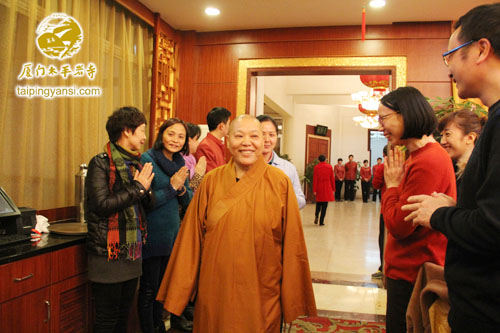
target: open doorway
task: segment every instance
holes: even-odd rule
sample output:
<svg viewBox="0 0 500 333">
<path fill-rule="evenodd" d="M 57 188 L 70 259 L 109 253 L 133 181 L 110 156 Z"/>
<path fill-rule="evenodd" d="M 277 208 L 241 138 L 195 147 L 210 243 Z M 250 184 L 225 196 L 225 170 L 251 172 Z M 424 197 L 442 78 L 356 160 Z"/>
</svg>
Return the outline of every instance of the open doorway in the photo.
<svg viewBox="0 0 500 333">
<path fill-rule="evenodd" d="M 332 130 L 331 161 L 341 157 L 346 161 L 349 154 L 353 154 L 356 161 L 370 160 L 369 141 L 369 131 L 353 124 L 352 116 L 360 115 L 349 94 L 359 91 L 363 85 L 359 80 L 359 74 L 390 75 L 390 89 L 406 85 L 406 57 L 329 57 L 327 58 L 293 58 L 271 59 L 239 60 L 237 114 L 246 114 L 258 115 L 270 111 L 278 114 L 273 116 L 281 122 L 279 153 L 288 155 L 297 168 L 299 176 L 303 176 L 307 159 L 304 138 L 306 125 L 325 125 Z M 282 98 L 270 98 L 271 93 L 263 92 L 268 87 L 275 90 L 287 85 L 293 89 L 301 82 L 310 88 L 316 85 L 308 83 L 317 80 L 324 82 L 323 87 L 335 86 L 343 90 L 339 93 L 324 91 L 313 93 L 287 92 L 281 93 Z M 347 89 L 348 81 L 358 80 L 359 88 Z M 330 84 L 328 80 L 336 80 L 341 82 Z M 287 80 L 285 84 L 278 81 Z"/>
<path fill-rule="evenodd" d="M 316 102 L 306 101 L 307 96 L 283 92 L 285 102 L 270 97 L 265 94 L 258 95 L 259 83 L 260 78 L 275 80 L 280 76 L 288 80 L 293 76 L 297 76 L 299 80 L 305 81 L 306 76 L 317 77 L 324 81 L 329 76 L 349 75 L 356 76 L 363 74 L 383 74 L 391 76 L 391 88 L 395 88 L 406 85 L 406 59 L 401 57 L 387 57 L 382 59 L 361 57 L 333 59 L 329 58 L 241 60 L 239 69 L 237 113 L 256 115 L 261 104 L 277 113 L 282 117 L 282 130 L 281 153 L 289 153 L 301 176 L 307 160 L 305 139 L 307 126 L 326 125 L 331 132 L 330 162 L 336 162 L 338 157 L 342 157 L 345 163 L 350 152 L 355 156 L 355 161 L 370 160 L 369 143 L 369 130 L 356 126 L 352 118 L 353 114 L 359 115 L 352 100 L 339 105 L 351 105 L 346 107 L 317 102 L 329 98 L 316 93 Z M 314 224 L 314 205 L 307 205 L 301 212 L 304 235 L 309 255 L 309 262 L 319 309 L 327 309 L 363 313 L 375 313 L 365 309 L 346 309 L 343 305 L 358 300 L 361 307 L 369 303 L 366 294 L 375 295 L 375 309 L 385 309 L 385 292 L 377 288 L 368 290 L 366 286 L 374 287 L 371 275 L 380 264 L 377 240 L 378 232 L 379 204 L 375 202 L 365 203 L 358 200 L 354 202 L 333 202 L 328 209 L 324 228 Z M 264 84 L 276 88 L 281 85 L 264 82 Z M 337 147 L 338 142 L 346 143 L 342 150 Z M 282 106 L 291 100 L 291 108 Z M 296 118 L 291 122 L 286 118 Z M 336 86 L 343 87 L 345 82 Z M 314 119 L 319 115 L 321 120 Z M 361 147 L 358 152 L 356 146 Z"/>
<path fill-rule="evenodd" d="M 378 157 L 383 159 L 383 149 L 386 144 L 387 146 L 387 140 L 384 136 L 382 131 L 376 130 L 369 130 L 369 137 L 368 148 L 370 152 L 370 163 L 373 167 L 376 163 L 377 165 L 377 161 Z"/>
<path fill-rule="evenodd" d="M 370 138 L 369 131 L 353 120 L 361 114 L 358 108 L 357 102 L 353 101 L 351 94 L 361 91 L 370 91 L 369 87 L 365 86 L 358 75 L 281 75 L 279 76 L 259 76 L 256 80 L 256 95 L 258 102 L 255 115 L 265 114 L 274 117 L 279 123 L 278 135 L 279 139 L 279 149 L 275 152 L 288 159 L 296 166 L 299 176 L 304 175 L 308 164 L 320 155 L 309 145 L 316 144 L 322 140 L 329 143 L 324 145 L 326 150 L 322 152 L 334 165 L 339 157 L 346 161 L 349 155 L 353 154 L 356 161 L 361 163 L 365 159 L 370 160 Z M 329 136 L 328 139 L 315 134 L 315 130 L 318 126 L 325 129 Z M 305 183 L 303 189 L 308 198 L 308 189 Z"/>
</svg>

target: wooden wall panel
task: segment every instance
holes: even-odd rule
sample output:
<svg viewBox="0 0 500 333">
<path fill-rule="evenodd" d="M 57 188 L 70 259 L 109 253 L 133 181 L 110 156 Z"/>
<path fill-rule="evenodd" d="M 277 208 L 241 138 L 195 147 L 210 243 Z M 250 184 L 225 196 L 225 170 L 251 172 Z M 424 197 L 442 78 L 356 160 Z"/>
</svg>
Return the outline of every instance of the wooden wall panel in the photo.
<svg viewBox="0 0 500 333">
<path fill-rule="evenodd" d="M 451 22 L 432 22 L 428 23 L 401 23 L 390 25 L 367 27 L 367 41 L 360 41 L 360 26 L 301 28 L 272 29 L 203 33 L 186 32 L 180 44 L 180 61 L 181 65 L 178 116 L 185 120 L 205 124 L 206 113 L 214 106 L 223 106 L 234 112 L 236 107 L 236 90 L 239 59 L 256 59 L 290 57 L 361 56 L 406 56 L 408 63 L 407 82 L 420 88 L 430 97 L 449 96 L 451 88 L 446 67 L 442 63 L 441 54 L 447 49 L 448 39 L 451 33 Z"/>
<path fill-rule="evenodd" d="M 196 53 L 198 53 L 197 49 L 195 49 L 196 36 L 195 32 L 180 32 L 179 53 L 179 91 L 176 115 L 181 119 L 189 121 L 194 121 L 195 118 L 191 118 L 189 115 L 190 110 L 193 110 L 194 82 L 196 81 L 198 70 Z"/>
<path fill-rule="evenodd" d="M 197 83 L 212 83 L 235 82 L 237 79 L 238 63 L 239 54 L 241 54 L 242 45 L 217 45 L 213 46 L 207 46 L 199 47 L 199 64 L 209 64 L 208 66 L 202 65 L 199 69 L 197 77 Z"/>
<path fill-rule="evenodd" d="M 146 23 L 150 25 L 150 26 L 154 26 L 154 13 L 150 10 L 144 5 L 138 1 L 136 0 L 114 0 L 118 3 L 126 8 Z"/>
<path fill-rule="evenodd" d="M 434 99 L 439 96 L 440 97 L 447 97 L 452 95 L 452 90 L 450 82 L 420 82 L 408 81 L 408 85 L 416 88 L 420 90 L 424 96 Z"/>
<path fill-rule="evenodd" d="M 439 40 L 432 40 L 422 41 L 410 40 L 406 41 L 406 52 L 408 63 L 408 80 L 421 81 L 441 81 L 450 83 L 448 76 L 448 68 L 444 65 L 441 54 L 447 50 L 448 39 L 441 39 Z"/>
<path fill-rule="evenodd" d="M 36 215 L 41 215 L 46 217 L 48 220 L 50 222 L 66 220 L 71 220 L 76 219 L 77 215 L 77 211 L 75 206 L 70 206 L 66 207 L 62 207 L 51 209 L 41 210 L 37 211 Z"/>
<path fill-rule="evenodd" d="M 195 84 L 194 91 L 193 112 L 185 115 L 182 119 L 196 123 L 206 124 L 206 114 L 214 107 L 219 106 L 224 107 L 231 111 L 234 117 L 236 110 L 236 101 L 237 85 L 236 83 L 218 83 L 214 84 Z"/>
<path fill-rule="evenodd" d="M 361 31 L 360 26 L 340 26 L 336 27 L 320 27 L 298 28 L 266 29 L 216 32 L 198 33 L 198 45 L 251 43 L 304 40 L 318 41 L 327 40 L 361 40 Z M 448 38 L 451 33 L 451 22 L 438 22 L 420 23 L 417 22 L 413 23 L 398 23 L 391 25 L 366 26 L 366 39 L 393 39 L 416 38 L 426 39 L 433 38 Z"/>
</svg>

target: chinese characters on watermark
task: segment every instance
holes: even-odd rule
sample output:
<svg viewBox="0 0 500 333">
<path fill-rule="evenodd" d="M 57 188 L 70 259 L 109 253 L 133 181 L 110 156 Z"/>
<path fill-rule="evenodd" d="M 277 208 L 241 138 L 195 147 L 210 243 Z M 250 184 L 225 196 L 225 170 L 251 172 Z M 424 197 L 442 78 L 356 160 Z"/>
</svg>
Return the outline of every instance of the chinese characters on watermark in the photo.
<svg viewBox="0 0 500 333">
<path fill-rule="evenodd" d="M 81 64 L 75 65 L 73 70 L 69 64 L 61 65 L 58 69 L 53 65 L 45 66 L 37 63 L 35 67 L 33 63 L 24 63 L 20 73 L 18 77 L 18 80 L 48 77 L 62 76 L 66 80 L 68 76 L 77 77 L 82 77 L 87 76 L 90 80 L 94 80 L 97 70 L 96 66 L 92 63 L 88 63 L 87 65 Z"/>
</svg>

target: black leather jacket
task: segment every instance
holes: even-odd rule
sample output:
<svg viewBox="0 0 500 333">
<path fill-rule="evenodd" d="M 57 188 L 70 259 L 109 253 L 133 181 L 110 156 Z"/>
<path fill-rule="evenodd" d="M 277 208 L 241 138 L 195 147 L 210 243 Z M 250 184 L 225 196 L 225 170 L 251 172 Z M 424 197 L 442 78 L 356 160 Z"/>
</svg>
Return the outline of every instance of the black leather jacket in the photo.
<svg viewBox="0 0 500 333">
<path fill-rule="evenodd" d="M 119 212 L 118 218 L 121 223 L 124 219 L 122 210 L 140 201 L 139 206 L 140 213 L 144 222 L 146 221 L 146 216 L 143 209 L 153 207 L 154 201 L 152 190 L 147 191 L 139 182 L 135 181 L 130 184 L 124 184 L 118 173 L 113 188 L 113 194 L 109 189 L 109 176 L 110 172 L 109 159 L 107 153 L 100 153 L 93 158 L 90 162 L 85 182 L 85 218 L 88 224 L 87 247 L 87 252 L 97 255 L 104 256 L 108 256 L 107 247 L 108 219 L 110 215 Z"/>
</svg>

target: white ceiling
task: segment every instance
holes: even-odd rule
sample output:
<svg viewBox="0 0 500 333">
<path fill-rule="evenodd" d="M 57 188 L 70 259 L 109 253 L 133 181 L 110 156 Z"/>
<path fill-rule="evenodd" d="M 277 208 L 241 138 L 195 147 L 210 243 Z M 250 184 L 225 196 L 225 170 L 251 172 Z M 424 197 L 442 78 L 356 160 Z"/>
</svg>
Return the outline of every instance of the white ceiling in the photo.
<svg viewBox="0 0 500 333">
<path fill-rule="evenodd" d="M 286 99 L 286 97 L 292 97 L 290 101 L 295 104 L 328 105 L 335 105 L 339 106 L 357 108 L 356 104 L 351 97 L 352 93 L 360 91 L 370 91 L 370 88 L 364 85 L 361 81 L 359 75 L 333 75 L 311 76 L 307 75 L 301 76 L 294 76 L 264 76 L 259 79 L 263 81 L 264 94 L 275 103 L 285 110 L 292 109 L 291 105 L 282 104 Z M 264 114 L 281 115 L 279 110 L 274 110 L 272 105 L 264 105 Z"/>
<path fill-rule="evenodd" d="M 194 30 L 199 32 L 294 27 L 353 25 L 360 25 L 363 5 L 367 4 L 368 0 L 138 0 L 154 12 L 158 12 L 165 21 L 177 30 Z M 366 25 L 389 24 L 396 22 L 441 21 L 451 21 L 456 20 L 472 8 L 482 4 L 492 3 L 494 0 L 386 0 L 386 7 L 379 9 L 374 9 L 366 6 Z M 209 17 L 204 14 L 204 9 L 209 6 L 220 8 L 221 14 L 216 17 Z"/>
</svg>

